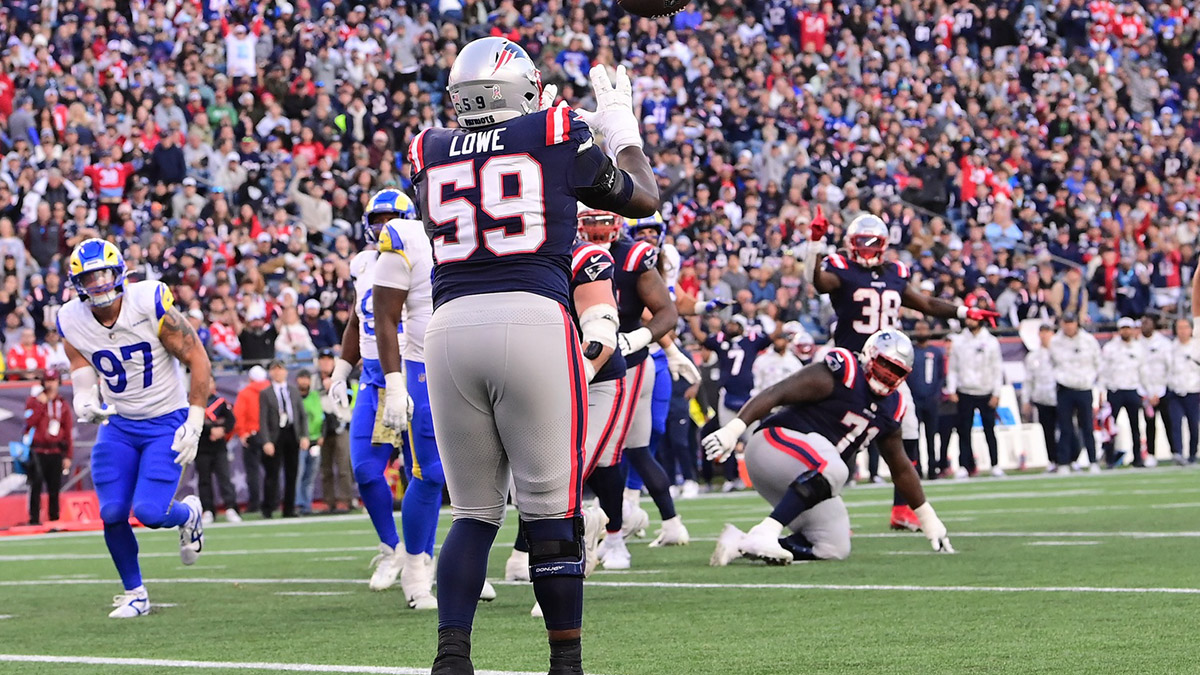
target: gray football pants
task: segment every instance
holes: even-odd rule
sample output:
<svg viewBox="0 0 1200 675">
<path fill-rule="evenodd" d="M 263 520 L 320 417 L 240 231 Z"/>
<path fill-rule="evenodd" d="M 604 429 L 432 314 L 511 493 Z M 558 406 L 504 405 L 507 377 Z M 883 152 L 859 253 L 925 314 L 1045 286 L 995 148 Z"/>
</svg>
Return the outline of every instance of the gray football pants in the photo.
<svg viewBox="0 0 1200 675">
<path fill-rule="evenodd" d="M 500 525 L 504 518 L 510 471 L 518 510 L 524 520 L 558 519 L 579 514 L 588 402 L 582 355 L 574 323 L 565 308 L 553 300 L 532 293 L 510 292 L 459 297 L 435 309 L 426 334 L 426 365 L 434 427 L 455 519 L 469 518 Z"/>
<path fill-rule="evenodd" d="M 832 497 L 810 508 L 788 524 L 788 529 L 805 537 L 812 545 L 814 556 L 824 559 L 845 559 L 850 554 L 850 523 L 847 508 L 840 495 L 850 471 L 833 445 L 826 438 L 814 433 L 805 434 L 776 427 L 753 433 L 746 447 L 745 454 L 746 469 L 756 491 L 772 506 L 777 504 L 799 474 L 816 469 L 825 476 L 832 490 Z"/>
</svg>

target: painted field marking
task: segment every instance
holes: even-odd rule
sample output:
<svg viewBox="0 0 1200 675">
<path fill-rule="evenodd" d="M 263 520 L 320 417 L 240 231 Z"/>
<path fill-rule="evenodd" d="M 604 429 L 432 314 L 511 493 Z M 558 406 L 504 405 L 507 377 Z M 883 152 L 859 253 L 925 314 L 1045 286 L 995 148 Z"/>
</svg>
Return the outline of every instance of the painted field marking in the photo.
<svg viewBox="0 0 1200 675">
<path fill-rule="evenodd" d="M 430 671 L 426 668 L 394 667 L 358 665 L 335 665 L 295 663 L 211 661 L 164 659 L 99 657 L 10 654 L 0 654 L 0 662 L 48 663 L 105 666 L 140 666 L 151 667 L 214 670 L 249 670 L 285 672 L 342 673 L 389 675 L 428 675 Z M 511 671 L 476 670 L 476 675 L 539 675 L 535 673 Z"/>
</svg>

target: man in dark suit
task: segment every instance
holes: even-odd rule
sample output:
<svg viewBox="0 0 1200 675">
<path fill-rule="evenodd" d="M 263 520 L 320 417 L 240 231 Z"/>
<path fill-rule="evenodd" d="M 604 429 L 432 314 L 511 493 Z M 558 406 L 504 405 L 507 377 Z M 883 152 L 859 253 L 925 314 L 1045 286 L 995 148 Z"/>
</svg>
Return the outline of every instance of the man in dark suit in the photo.
<svg viewBox="0 0 1200 675">
<path fill-rule="evenodd" d="M 308 450 L 307 418 L 298 389 L 288 382 L 288 372 L 282 361 L 276 360 L 269 364 L 270 385 L 260 393 L 260 415 L 259 434 L 262 444 L 265 479 L 262 512 L 265 518 L 272 518 L 275 507 L 280 504 L 279 481 L 279 470 L 281 463 L 284 471 L 284 490 L 282 498 L 282 513 L 285 518 L 295 517 L 295 496 L 298 470 L 299 452 Z"/>
</svg>

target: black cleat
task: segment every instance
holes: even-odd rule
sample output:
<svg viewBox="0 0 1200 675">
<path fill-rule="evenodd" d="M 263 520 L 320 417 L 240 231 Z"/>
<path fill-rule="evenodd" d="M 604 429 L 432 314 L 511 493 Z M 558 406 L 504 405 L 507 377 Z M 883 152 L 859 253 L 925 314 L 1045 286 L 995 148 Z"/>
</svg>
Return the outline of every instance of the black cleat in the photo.
<svg viewBox="0 0 1200 675">
<path fill-rule="evenodd" d="M 431 670 L 431 675 L 474 675 L 475 671 L 470 658 L 470 632 L 455 628 L 439 629 L 438 640 L 438 652 Z"/>
</svg>

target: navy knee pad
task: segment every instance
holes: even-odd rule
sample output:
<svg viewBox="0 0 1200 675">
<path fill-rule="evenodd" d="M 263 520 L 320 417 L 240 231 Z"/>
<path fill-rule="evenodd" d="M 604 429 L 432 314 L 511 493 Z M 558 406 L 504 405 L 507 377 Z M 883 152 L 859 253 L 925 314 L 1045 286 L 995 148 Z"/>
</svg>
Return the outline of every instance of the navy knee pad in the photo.
<svg viewBox="0 0 1200 675">
<path fill-rule="evenodd" d="M 814 506 L 832 497 L 832 487 L 823 474 L 816 470 L 810 470 L 799 475 L 788 488 L 799 497 L 806 509 Z"/>
<path fill-rule="evenodd" d="M 521 525 L 527 537 L 529 548 L 529 565 L 531 580 L 547 577 L 584 577 L 585 560 L 584 539 L 584 522 L 582 516 L 576 516 L 570 519 L 554 520 L 522 521 Z"/>
</svg>

